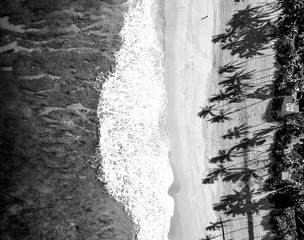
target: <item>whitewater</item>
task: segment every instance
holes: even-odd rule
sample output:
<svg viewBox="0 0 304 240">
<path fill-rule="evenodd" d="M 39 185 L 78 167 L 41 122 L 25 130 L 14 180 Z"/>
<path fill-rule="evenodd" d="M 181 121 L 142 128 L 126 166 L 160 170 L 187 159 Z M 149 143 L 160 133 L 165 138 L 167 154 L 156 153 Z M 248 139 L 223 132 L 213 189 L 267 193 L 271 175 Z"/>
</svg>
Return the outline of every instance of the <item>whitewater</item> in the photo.
<svg viewBox="0 0 304 240">
<path fill-rule="evenodd" d="M 121 49 L 115 54 L 115 70 L 107 75 L 102 86 L 98 110 L 100 138 L 99 147 L 101 164 L 99 179 L 104 183 L 109 193 L 117 200 L 123 204 L 132 217 L 137 227 L 137 240 L 161 240 L 168 239 L 168 234 L 170 227 L 170 220 L 174 210 L 174 201 L 168 194 L 168 190 L 174 179 L 168 155 L 170 146 L 166 124 L 167 102 L 163 73 L 164 69 L 163 64 L 164 60 L 162 32 L 161 31 L 162 21 L 159 14 L 160 6 L 158 2 L 150 0 L 128 0 L 126 4 L 128 10 L 124 17 L 124 24 L 120 34 L 122 41 Z"/>
</svg>

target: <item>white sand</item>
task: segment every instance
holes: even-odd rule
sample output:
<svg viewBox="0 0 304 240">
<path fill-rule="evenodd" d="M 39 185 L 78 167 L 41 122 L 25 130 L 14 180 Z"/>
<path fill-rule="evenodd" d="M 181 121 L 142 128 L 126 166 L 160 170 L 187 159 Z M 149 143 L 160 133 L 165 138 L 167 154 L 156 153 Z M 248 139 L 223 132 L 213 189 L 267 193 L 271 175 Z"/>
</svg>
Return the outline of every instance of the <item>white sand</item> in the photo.
<svg viewBox="0 0 304 240">
<path fill-rule="evenodd" d="M 207 160 L 217 155 L 219 149 L 226 149 L 233 146 L 238 141 L 228 141 L 221 138 L 231 128 L 246 123 L 251 126 L 258 125 L 261 130 L 272 125 L 265 122 L 262 118 L 266 110 L 270 100 L 249 99 L 244 103 L 234 105 L 232 110 L 244 108 L 229 116 L 233 119 L 224 123 L 211 123 L 196 116 L 200 108 L 208 104 L 208 99 L 211 95 L 219 92 L 218 81 L 219 83 L 218 67 L 235 60 L 242 62 L 242 66 L 245 71 L 256 70 L 254 84 L 260 87 L 272 80 L 273 68 L 273 51 L 269 49 L 264 51 L 264 56 L 256 57 L 248 61 L 231 56 L 229 52 L 221 50 L 218 44 L 214 45 L 211 41 L 213 36 L 224 32 L 227 23 L 236 9 L 244 9 L 248 4 L 257 5 L 258 1 L 250 0 L 234 5 L 233 0 L 167 0 L 166 5 L 166 25 L 165 34 L 166 40 L 165 63 L 166 70 L 165 77 L 168 94 L 168 113 L 167 120 L 172 149 L 170 153 L 170 157 L 175 176 L 175 180 L 169 191 L 175 201 L 175 214 L 171 221 L 171 230 L 169 234 L 169 240 L 197 240 L 204 237 L 207 233 L 205 229 L 211 222 L 215 222 L 219 215 L 212 208 L 213 204 L 219 202 L 221 196 L 231 193 L 237 187 L 230 184 L 219 183 L 207 185 L 202 185 L 201 180 L 212 166 Z M 225 230 L 228 234 L 226 239 L 248 239 L 247 221 L 245 216 L 240 215 L 228 218 L 231 220 Z M 254 151 L 252 157 L 260 158 L 267 157 L 267 151 L 273 133 L 270 133 L 265 144 Z M 259 215 L 254 216 L 255 226 L 255 238 L 261 237 L 265 233 L 260 225 L 262 215 L 266 213 L 261 211 Z M 249 134 L 253 134 L 258 128 L 253 128 Z M 232 164 L 242 164 L 241 160 Z M 222 214 L 222 219 L 227 219 Z M 208 15 L 206 19 L 200 19 Z M 255 163 L 260 165 L 265 163 Z"/>
<path fill-rule="evenodd" d="M 212 69 L 213 49 L 211 38 L 213 34 L 214 18 L 213 10 L 217 1 L 211 0 L 173 0 L 171 1 L 166 1 L 166 42 L 165 65 L 166 69 L 165 76 L 168 95 L 168 114 L 167 118 L 172 150 L 170 155 L 175 175 L 175 181 L 169 192 L 175 198 L 175 215 L 172 220 L 169 238 L 173 240 L 182 239 L 188 240 L 197 239 L 203 236 L 204 230 L 204 226 L 207 226 L 208 222 L 216 220 L 216 215 L 212 209 L 212 203 L 217 192 L 217 185 L 204 186 L 201 184 L 202 174 L 206 168 L 204 142 L 201 133 L 201 119 L 197 117 L 197 113 L 205 101 L 206 80 Z M 205 20 L 199 20 L 206 15 L 209 15 Z"/>
</svg>

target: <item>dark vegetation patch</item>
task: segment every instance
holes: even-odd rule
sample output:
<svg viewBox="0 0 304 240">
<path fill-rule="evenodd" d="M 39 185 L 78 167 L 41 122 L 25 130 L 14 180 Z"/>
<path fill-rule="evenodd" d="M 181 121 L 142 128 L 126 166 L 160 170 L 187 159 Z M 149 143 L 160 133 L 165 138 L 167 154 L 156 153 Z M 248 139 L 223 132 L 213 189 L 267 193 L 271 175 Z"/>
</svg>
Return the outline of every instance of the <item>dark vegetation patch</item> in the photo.
<svg viewBox="0 0 304 240">
<path fill-rule="evenodd" d="M 304 156 L 303 145 L 300 140 L 302 135 L 304 139 L 304 117 L 303 112 L 298 112 L 291 114 L 284 114 L 282 110 L 284 97 L 293 93 L 297 87 L 301 88 L 304 84 L 304 2 L 296 0 L 278 0 L 278 7 L 281 11 L 275 25 L 275 37 L 276 65 L 277 69 L 275 78 L 274 91 L 274 96 L 271 113 L 273 118 L 280 123 L 281 127 L 275 134 L 274 141 L 272 148 L 272 160 L 269 172 L 269 177 L 264 185 L 265 191 L 273 191 L 268 196 L 268 201 L 273 205 L 273 209 L 270 214 L 271 232 L 262 239 L 303 239 L 303 193 L 303 162 Z"/>
</svg>

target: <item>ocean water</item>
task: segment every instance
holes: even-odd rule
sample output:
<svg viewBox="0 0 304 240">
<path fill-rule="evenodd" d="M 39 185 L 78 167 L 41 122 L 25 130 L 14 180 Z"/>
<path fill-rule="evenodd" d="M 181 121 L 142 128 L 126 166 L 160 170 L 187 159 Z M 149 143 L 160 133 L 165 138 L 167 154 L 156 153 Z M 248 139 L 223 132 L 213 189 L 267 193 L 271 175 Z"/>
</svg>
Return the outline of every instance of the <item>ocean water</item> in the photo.
<svg viewBox="0 0 304 240">
<path fill-rule="evenodd" d="M 170 146 L 166 125 L 166 115 L 167 101 L 163 75 L 164 71 L 163 63 L 164 59 L 163 34 L 164 19 L 162 0 L 128 0 L 126 4 L 128 8 L 124 18 L 124 25 L 121 31 L 122 43 L 121 49 L 115 54 L 116 62 L 115 70 L 106 77 L 101 91 L 98 112 L 100 123 L 100 141 L 99 145 L 101 158 L 101 172 L 99 176 L 100 180 L 104 182 L 109 193 L 116 199 L 123 204 L 132 217 L 137 227 L 137 240 L 166 240 L 170 226 L 170 220 L 174 210 L 174 201 L 168 194 L 168 190 L 173 181 L 173 175 L 168 155 Z"/>
</svg>

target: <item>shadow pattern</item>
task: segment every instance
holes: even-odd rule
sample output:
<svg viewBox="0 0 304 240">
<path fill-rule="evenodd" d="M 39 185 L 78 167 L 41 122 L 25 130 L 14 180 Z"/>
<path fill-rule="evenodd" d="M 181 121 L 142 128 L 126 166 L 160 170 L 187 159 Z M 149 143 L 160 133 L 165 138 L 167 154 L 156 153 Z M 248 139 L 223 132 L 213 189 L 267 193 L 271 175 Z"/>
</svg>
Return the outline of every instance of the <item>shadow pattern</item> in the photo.
<svg viewBox="0 0 304 240">
<path fill-rule="evenodd" d="M 247 71 L 243 68 L 244 64 L 254 57 L 257 58 L 268 56 L 262 52 L 269 47 L 270 43 L 274 40 L 275 32 L 274 24 L 272 21 L 273 15 L 277 10 L 270 4 L 266 4 L 258 7 L 253 7 L 249 5 L 244 9 L 236 12 L 228 23 L 224 33 L 214 36 L 212 40 L 214 44 L 219 43 L 222 50 L 229 50 L 232 56 L 236 56 L 242 59 L 248 59 L 244 62 L 232 61 L 218 68 L 218 73 L 221 79 L 218 83 L 220 90 L 208 99 L 210 105 L 204 106 L 198 114 L 199 117 L 206 118 L 208 122 L 215 123 L 224 123 L 232 120 L 232 114 L 271 98 L 273 93 L 273 85 L 271 79 L 269 83 L 265 80 L 268 76 L 257 79 L 256 74 L 270 69 L 264 69 L 260 71 Z M 261 194 L 270 194 L 264 189 L 257 189 L 253 188 L 253 183 L 262 182 L 264 177 L 257 174 L 262 168 L 257 169 L 256 165 L 262 162 L 263 170 L 267 165 L 269 158 L 267 157 L 259 159 L 256 155 L 256 149 L 260 146 L 266 144 L 266 138 L 271 133 L 277 129 L 274 127 L 254 130 L 254 126 L 249 126 L 246 124 L 230 128 L 221 138 L 224 140 L 230 140 L 234 141 L 233 146 L 227 149 L 221 149 L 216 156 L 210 158 L 209 162 L 217 166 L 209 170 L 206 177 L 202 179 L 202 184 L 211 184 L 217 181 L 229 182 L 237 185 L 239 187 L 233 190 L 233 193 L 223 196 L 220 200 L 220 202 L 213 205 L 214 210 L 226 218 L 224 221 L 228 221 L 229 217 L 244 216 L 247 221 L 248 236 L 248 240 L 255 240 L 254 231 L 253 216 L 261 211 L 269 208 L 269 202 Z M 225 224 L 219 225 L 217 220 L 205 229 L 211 231 L 222 229 L 222 237 L 225 238 L 229 233 L 224 232 Z M 243 104 L 248 99 L 258 99 L 261 101 L 250 105 Z M 245 107 L 231 110 L 235 103 L 242 103 Z M 255 158 L 249 160 L 249 156 Z M 270 145 L 268 152 L 272 149 Z M 233 165 L 234 161 L 238 162 Z"/>
<path fill-rule="evenodd" d="M 262 128 L 254 131 L 255 126 L 252 127 L 245 124 L 229 129 L 227 133 L 222 136 L 223 139 L 228 140 L 239 140 L 233 146 L 228 149 L 223 150 L 219 150 L 218 155 L 209 160 L 211 164 L 216 164 L 216 167 L 210 169 L 206 177 L 202 181 L 203 184 L 210 184 L 220 180 L 224 182 L 230 182 L 239 186 L 238 188 L 233 190 L 233 193 L 226 195 L 221 198 L 220 202 L 213 205 L 213 209 L 218 212 L 223 214 L 227 218 L 231 217 L 235 218 L 238 214 L 246 217 L 248 224 L 248 240 L 254 240 L 254 234 L 253 215 L 258 213 L 262 210 L 269 208 L 269 203 L 265 197 L 261 197 L 261 194 L 266 193 L 263 189 L 252 189 L 252 183 L 260 181 L 263 181 L 263 176 L 260 176 L 257 172 L 266 167 L 257 168 L 256 165 L 259 161 L 264 161 L 268 162 L 267 159 L 249 159 L 249 155 L 250 151 L 255 151 L 256 147 L 265 144 L 267 136 L 277 129 L 277 127 Z M 220 225 L 215 223 L 208 226 L 208 230 L 214 231 L 219 229 Z M 244 160 L 242 162 L 234 165 L 230 165 L 236 158 Z M 248 137 L 249 132 L 251 132 L 251 138 Z M 259 198 L 255 198 L 254 195 L 259 195 Z M 229 233 L 223 233 L 224 236 Z M 221 228 L 225 228 L 224 224 Z M 229 167 L 227 163 L 230 163 Z"/>
<path fill-rule="evenodd" d="M 234 14 L 232 18 L 228 23 L 224 33 L 214 36 L 213 43 L 220 43 L 222 49 L 230 50 L 232 55 L 237 55 L 241 58 L 251 58 L 255 56 L 264 55 L 261 51 L 266 49 L 270 41 L 274 40 L 274 27 L 271 21 L 272 17 L 271 14 L 277 10 L 271 8 L 270 5 L 266 5 L 257 7 L 253 7 L 249 4 L 245 9 L 241 10 Z"/>
</svg>

